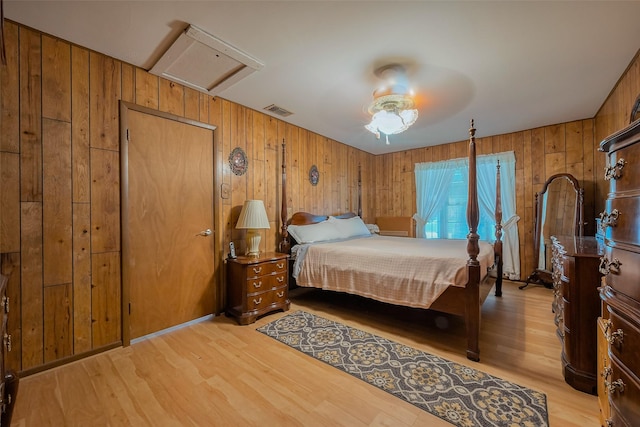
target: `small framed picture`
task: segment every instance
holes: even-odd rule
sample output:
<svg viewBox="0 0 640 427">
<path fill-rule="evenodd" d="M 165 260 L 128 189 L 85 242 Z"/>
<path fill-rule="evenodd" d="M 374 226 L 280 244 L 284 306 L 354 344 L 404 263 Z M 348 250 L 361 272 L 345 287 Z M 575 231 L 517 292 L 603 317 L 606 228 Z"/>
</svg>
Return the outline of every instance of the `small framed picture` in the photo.
<svg viewBox="0 0 640 427">
<path fill-rule="evenodd" d="M 234 148 L 229 157 L 229 163 L 231 170 L 235 175 L 239 176 L 243 175 L 247 170 L 248 166 L 248 162 L 247 157 L 244 151 L 239 147 Z"/>
<path fill-rule="evenodd" d="M 312 185 L 315 186 L 318 184 L 319 178 L 319 173 L 318 169 L 316 165 L 312 165 L 309 172 L 309 180 Z"/>
</svg>

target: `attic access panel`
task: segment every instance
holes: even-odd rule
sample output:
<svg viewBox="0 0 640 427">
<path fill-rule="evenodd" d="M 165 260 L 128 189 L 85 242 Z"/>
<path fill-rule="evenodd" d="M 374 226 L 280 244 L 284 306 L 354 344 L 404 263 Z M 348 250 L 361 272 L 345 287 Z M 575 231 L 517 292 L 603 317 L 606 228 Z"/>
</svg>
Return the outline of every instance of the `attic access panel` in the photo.
<svg viewBox="0 0 640 427">
<path fill-rule="evenodd" d="M 160 76 L 214 96 L 254 72 L 262 68 L 263 64 L 254 58 L 212 35 L 190 24 L 149 71 L 153 74 Z"/>
</svg>

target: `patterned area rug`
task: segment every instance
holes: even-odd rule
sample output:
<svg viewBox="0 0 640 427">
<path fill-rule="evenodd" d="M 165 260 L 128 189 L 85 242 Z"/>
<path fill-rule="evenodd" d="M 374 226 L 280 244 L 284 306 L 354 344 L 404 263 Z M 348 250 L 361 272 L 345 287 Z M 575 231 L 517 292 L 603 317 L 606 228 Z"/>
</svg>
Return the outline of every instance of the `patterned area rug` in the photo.
<svg viewBox="0 0 640 427">
<path fill-rule="evenodd" d="M 302 311 L 296 311 L 261 327 L 257 330 L 317 359 L 346 372 L 457 426 L 529 426 L 534 427 L 548 426 L 546 395 L 479 371 L 351 327 Z"/>
</svg>

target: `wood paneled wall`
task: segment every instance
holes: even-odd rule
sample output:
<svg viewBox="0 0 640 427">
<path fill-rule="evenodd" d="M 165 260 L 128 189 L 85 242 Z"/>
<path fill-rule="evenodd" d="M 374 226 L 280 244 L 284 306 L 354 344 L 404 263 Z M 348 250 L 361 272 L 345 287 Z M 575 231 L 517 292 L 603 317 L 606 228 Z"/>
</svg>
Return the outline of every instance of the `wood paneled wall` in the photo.
<svg viewBox="0 0 640 427">
<path fill-rule="evenodd" d="M 228 244 L 232 239 L 241 252 L 244 248 L 244 232 L 233 229 L 245 198 L 264 199 L 271 225 L 262 242 L 263 250 L 276 250 L 280 224 L 281 145 L 286 140 L 288 197 L 289 213 L 299 210 L 332 213 L 356 210 L 358 164 L 362 167 L 363 180 L 370 179 L 374 156 L 225 100 L 212 97 L 147 73 L 139 68 L 9 21 L 5 24 L 7 66 L 0 66 L 0 173 L 2 177 L 0 227 L 0 269 L 10 278 L 8 290 L 12 305 L 8 325 L 13 341 L 13 351 L 9 354 L 8 367 L 26 374 L 122 343 L 121 300 L 120 183 L 119 100 L 123 100 L 216 126 L 215 136 L 216 178 L 216 225 L 217 263 L 216 279 L 217 310 L 224 308 L 223 259 Z M 227 156 L 235 146 L 245 149 L 250 164 L 244 176 L 232 175 Z M 373 186 L 363 186 L 364 212 L 373 212 Z M 320 171 L 320 181 L 316 187 L 308 183 L 308 170 L 314 163 Z"/>
<path fill-rule="evenodd" d="M 631 109 L 636 100 L 640 95 L 640 48 L 633 59 L 596 115 L 595 120 L 595 138 L 598 143 L 613 133 L 629 125 Z M 609 187 L 608 182 L 603 179 L 606 160 L 606 156 L 599 152 L 597 158 L 597 167 L 599 179 L 596 188 L 596 200 L 600 203 L 596 208 L 596 214 L 604 211 L 606 198 Z"/>
<path fill-rule="evenodd" d="M 244 233 L 233 229 L 243 203 L 248 197 L 264 200 L 271 226 L 262 237 L 263 250 L 275 250 L 280 229 L 281 143 L 286 140 L 288 215 L 300 210 L 328 214 L 356 210 L 358 169 L 362 175 L 363 217 L 369 222 L 382 215 L 412 215 L 415 211 L 413 163 L 466 156 L 467 141 L 385 155 L 375 156 L 223 99 L 214 98 L 150 74 L 144 70 L 6 20 L 7 66 L 0 66 L 0 204 L 0 270 L 9 277 L 8 291 L 12 302 L 8 325 L 14 345 L 7 362 L 9 368 L 29 373 L 120 344 L 121 336 L 119 107 L 120 99 L 216 126 L 215 139 L 216 243 L 217 247 L 216 308 L 224 308 L 223 259 L 229 241 L 233 240 L 240 251 L 244 249 Z M 534 196 L 548 175 L 566 171 L 575 175 L 586 189 L 587 220 L 594 218 L 606 187 L 598 188 L 605 157 L 597 151 L 598 140 L 623 126 L 640 84 L 639 65 L 636 59 L 595 118 L 478 139 L 479 154 L 513 150 L 516 154 L 523 275 L 531 269 L 531 237 Z M 249 158 L 248 172 L 241 176 L 232 175 L 227 158 L 234 147 L 243 147 Z M 313 164 L 321 171 L 318 186 L 310 185 L 307 172 Z"/>
</svg>

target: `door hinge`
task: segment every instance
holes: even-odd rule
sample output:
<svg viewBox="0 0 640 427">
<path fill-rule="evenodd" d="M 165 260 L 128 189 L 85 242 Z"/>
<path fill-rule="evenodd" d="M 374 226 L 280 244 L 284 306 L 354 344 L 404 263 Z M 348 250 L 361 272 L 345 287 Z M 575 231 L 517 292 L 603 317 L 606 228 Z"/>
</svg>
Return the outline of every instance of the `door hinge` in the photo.
<svg viewBox="0 0 640 427">
<path fill-rule="evenodd" d="M 128 304 L 128 310 L 130 316 L 131 313 L 131 303 Z"/>
<path fill-rule="evenodd" d="M 126 139 L 128 143 L 129 141 L 129 130 L 127 127 L 126 132 Z"/>
</svg>

